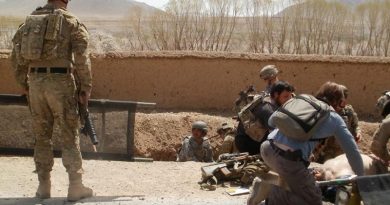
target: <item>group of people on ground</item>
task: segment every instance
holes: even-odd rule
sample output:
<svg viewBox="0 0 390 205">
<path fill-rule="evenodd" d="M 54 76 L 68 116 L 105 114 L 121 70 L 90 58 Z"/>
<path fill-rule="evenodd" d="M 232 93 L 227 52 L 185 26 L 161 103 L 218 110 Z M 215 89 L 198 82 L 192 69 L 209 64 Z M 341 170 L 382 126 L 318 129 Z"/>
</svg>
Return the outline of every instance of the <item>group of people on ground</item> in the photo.
<svg viewBox="0 0 390 205">
<path fill-rule="evenodd" d="M 248 103 L 236 102 L 238 124 L 236 128 L 224 122 L 218 132 L 224 140 L 216 156 L 227 153 L 240 153 L 247 152 L 252 155 L 260 154 L 264 162 L 286 182 L 290 190 L 274 186 L 267 197 L 266 204 L 322 204 L 321 190 L 315 185 L 315 179 L 312 172 L 308 168 L 310 162 L 323 163 L 344 153 L 354 173 L 359 176 L 364 175 L 363 160 L 357 145 L 362 136 L 358 123 L 358 117 L 352 106 L 347 103 L 348 95 L 348 90 L 346 86 L 332 82 L 327 82 L 321 86 L 313 98 L 327 105 L 331 111 L 319 128 L 315 130 L 309 140 L 305 141 L 295 140 L 285 134 L 275 122 L 277 117 L 276 111 L 284 109 L 284 105 L 297 97 L 294 87 L 287 82 L 278 80 L 279 71 L 275 65 L 267 65 L 260 72 L 260 78 L 267 82 L 267 86 L 265 90 L 259 93 L 251 93 L 246 96 L 251 100 L 244 99 Z M 390 137 L 390 92 L 386 91 L 378 100 L 377 108 L 381 111 L 381 115 L 385 118 L 375 133 L 371 149 L 374 154 L 382 160 L 383 164 L 387 166 L 390 159 L 386 144 Z M 206 134 L 202 136 L 203 146 L 196 146 L 197 150 L 192 151 L 188 149 L 192 136 L 185 138 L 178 156 L 178 161 L 186 161 L 184 156 L 188 154 L 192 157 L 194 152 L 209 156 L 204 161 L 204 157 L 195 158 L 191 157 L 193 161 L 206 162 L 212 162 L 212 148 Z M 256 193 L 252 193 L 248 200 L 248 204 L 256 204 Z M 262 181 L 254 180 L 254 186 Z M 194 126 L 200 122 L 195 122 L 193 128 L 194 133 Z"/>
<path fill-rule="evenodd" d="M 67 200 L 73 201 L 92 196 L 93 190 L 83 185 L 82 175 L 84 171 L 82 167 L 82 158 L 80 153 L 78 104 L 87 105 L 92 87 L 91 67 L 88 49 L 89 32 L 78 18 L 66 10 L 69 0 L 48 0 L 46 5 L 35 10 L 18 29 L 13 39 L 13 48 L 11 58 L 16 80 L 29 99 L 29 106 L 33 120 L 35 139 L 34 161 L 39 183 L 36 196 L 41 199 L 51 198 L 51 173 L 53 165 L 52 139 L 54 124 L 57 124 L 61 134 L 63 163 L 69 175 L 69 186 Z M 229 152 L 247 152 L 261 155 L 265 163 L 286 181 L 291 190 L 287 191 L 274 186 L 267 199 L 267 204 L 321 204 L 321 193 L 314 183 L 314 179 L 307 167 L 311 160 L 325 160 L 330 156 L 345 152 L 349 162 L 355 174 L 364 175 L 363 162 L 356 144 L 361 137 L 356 114 L 347 102 L 348 91 L 345 86 L 330 82 L 324 84 L 315 97 L 324 104 L 328 105 L 332 110 L 322 123 L 320 128 L 315 130 L 310 137 L 314 140 L 300 141 L 292 139 L 279 125 L 281 108 L 285 109 L 286 104 L 295 100 L 294 87 L 288 83 L 278 79 L 278 69 L 270 64 L 261 70 L 260 77 L 267 82 L 267 88 L 262 92 L 249 96 L 245 103 L 237 103 L 238 127 L 223 123 L 219 133 L 225 138 L 218 154 Z M 185 138 L 178 154 L 178 161 L 186 161 L 213 162 L 213 150 L 207 137 L 208 127 L 205 122 L 198 121 L 193 124 L 191 136 Z M 371 150 L 388 165 L 390 158 L 386 145 L 390 136 L 390 91 L 381 96 L 377 104 L 384 119 L 375 134 Z M 329 152 L 327 147 L 334 147 L 341 152 Z"/>
</svg>

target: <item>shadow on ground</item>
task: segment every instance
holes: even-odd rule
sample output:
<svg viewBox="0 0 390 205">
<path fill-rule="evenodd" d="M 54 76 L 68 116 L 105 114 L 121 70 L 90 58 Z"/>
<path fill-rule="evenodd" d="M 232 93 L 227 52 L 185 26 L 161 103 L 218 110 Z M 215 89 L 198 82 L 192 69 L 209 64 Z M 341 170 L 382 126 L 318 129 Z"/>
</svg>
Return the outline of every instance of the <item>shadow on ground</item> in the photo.
<svg viewBox="0 0 390 205">
<path fill-rule="evenodd" d="M 58 197 L 54 197 L 49 199 L 43 200 L 36 198 L 0 198 L 0 204 L 3 205 L 76 205 L 81 204 L 85 205 L 92 204 L 121 204 L 121 202 L 130 202 L 134 201 L 143 200 L 145 196 L 141 195 L 134 195 L 130 196 L 97 196 L 90 198 L 81 200 L 77 202 L 69 202 L 64 198 Z"/>
</svg>

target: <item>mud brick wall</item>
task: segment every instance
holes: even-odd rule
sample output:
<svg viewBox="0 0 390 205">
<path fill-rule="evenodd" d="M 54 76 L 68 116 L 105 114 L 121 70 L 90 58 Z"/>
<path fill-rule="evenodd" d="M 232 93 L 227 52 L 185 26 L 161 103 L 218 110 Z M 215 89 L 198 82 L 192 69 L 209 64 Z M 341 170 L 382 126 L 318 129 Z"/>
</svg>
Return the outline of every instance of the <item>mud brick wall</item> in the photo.
<svg viewBox="0 0 390 205">
<path fill-rule="evenodd" d="M 133 53 L 112 53 L 103 55 L 93 54 L 92 61 L 94 81 L 93 98 L 100 98 L 154 102 L 158 103 L 158 108 L 166 109 L 193 110 L 231 110 L 233 102 L 239 91 L 250 85 L 255 85 L 258 90 L 264 89 L 265 83 L 259 79 L 259 69 L 268 64 L 275 64 L 282 70 L 281 78 L 295 85 L 298 93 L 314 93 L 323 82 L 334 81 L 346 85 L 350 91 L 349 101 L 359 113 L 364 115 L 375 114 L 375 101 L 383 90 L 390 89 L 390 58 L 326 56 L 264 55 L 229 53 L 159 52 L 135 52 Z M 7 54 L 3 53 L 0 57 L 0 93 L 18 93 L 19 89 L 13 78 L 11 65 Z"/>
</svg>

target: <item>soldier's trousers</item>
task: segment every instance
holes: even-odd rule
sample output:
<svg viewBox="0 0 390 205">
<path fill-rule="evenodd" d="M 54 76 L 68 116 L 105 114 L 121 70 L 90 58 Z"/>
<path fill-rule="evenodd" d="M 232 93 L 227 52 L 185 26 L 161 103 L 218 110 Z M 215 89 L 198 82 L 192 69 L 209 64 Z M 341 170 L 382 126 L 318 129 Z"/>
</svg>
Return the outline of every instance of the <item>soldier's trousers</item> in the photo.
<svg viewBox="0 0 390 205">
<path fill-rule="evenodd" d="M 291 190 L 291 192 L 277 186 L 273 186 L 267 200 L 267 205 L 322 205 L 322 195 L 320 190 L 315 184 L 315 180 L 313 175 L 309 171 L 303 162 L 297 161 L 291 161 L 280 156 L 271 146 L 269 141 L 265 141 L 261 146 L 261 155 L 265 163 L 283 179 L 287 184 Z"/>
<path fill-rule="evenodd" d="M 34 159 L 36 167 L 36 171 L 39 173 L 51 171 L 53 165 L 52 138 L 54 125 L 58 125 L 58 137 L 61 143 L 63 164 L 69 173 L 83 173 L 82 160 L 79 143 L 79 118 L 77 109 L 76 92 L 76 87 L 73 75 L 67 74 L 30 74 L 29 79 L 29 103 L 33 121 L 33 128 L 35 136 L 35 142 Z"/>
</svg>

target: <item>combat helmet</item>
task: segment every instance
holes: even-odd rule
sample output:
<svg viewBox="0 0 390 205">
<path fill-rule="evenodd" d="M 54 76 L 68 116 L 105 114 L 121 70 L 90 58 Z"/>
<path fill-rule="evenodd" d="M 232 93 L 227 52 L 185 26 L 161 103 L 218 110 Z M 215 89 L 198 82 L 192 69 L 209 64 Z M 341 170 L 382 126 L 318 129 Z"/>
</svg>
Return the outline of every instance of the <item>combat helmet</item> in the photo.
<svg viewBox="0 0 390 205">
<path fill-rule="evenodd" d="M 206 134 L 208 131 L 207 123 L 206 123 L 202 121 L 197 121 L 192 124 L 192 129 L 196 129 L 204 131 Z"/>
<path fill-rule="evenodd" d="M 387 114 L 389 114 L 390 104 L 390 91 L 385 91 L 382 96 L 378 99 L 377 104 L 377 108 L 380 112 L 383 117 L 386 117 Z"/>
<path fill-rule="evenodd" d="M 263 67 L 260 72 L 260 78 L 265 79 L 263 80 L 274 77 L 277 75 L 278 75 L 279 71 L 275 65 L 268 65 L 264 67 Z"/>
<path fill-rule="evenodd" d="M 230 129 L 234 129 L 234 126 L 231 124 L 227 122 L 223 122 L 219 128 L 217 130 L 218 133 L 224 130 Z"/>
</svg>

